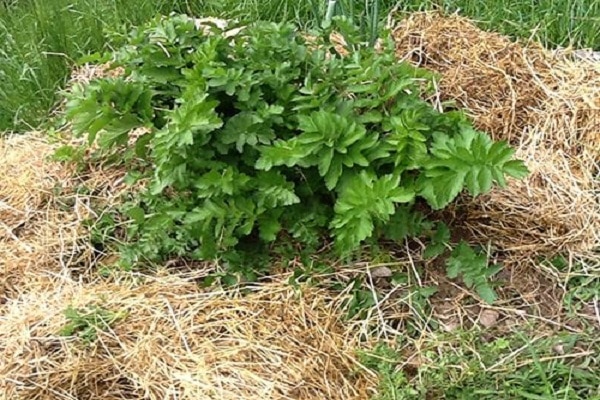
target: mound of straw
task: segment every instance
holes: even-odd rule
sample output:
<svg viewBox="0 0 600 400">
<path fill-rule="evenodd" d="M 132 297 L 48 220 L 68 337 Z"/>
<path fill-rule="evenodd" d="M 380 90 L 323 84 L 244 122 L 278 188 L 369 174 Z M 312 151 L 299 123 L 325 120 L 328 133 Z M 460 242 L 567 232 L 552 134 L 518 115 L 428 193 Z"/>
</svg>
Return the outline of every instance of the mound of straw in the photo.
<svg viewBox="0 0 600 400">
<path fill-rule="evenodd" d="M 191 276 L 164 275 L 159 277 L 139 277 L 138 281 L 104 282 L 82 285 L 71 280 L 54 281 L 55 286 L 44 291 L 22 295 L 6 304 L 0 325 L 0 382 L 4 382 L 1 398 L 54 399 L 366 399 L 375 387 L 374 376 L 366 372 L 354 358 L 355 344 L 342 322 L 339 311 L 340 300 L 321 290 L 306 288 L 295 292 L 284 279 L 252 288 L 252 293 L 243 296 L 240 292 L 210 292 L 200 289 Z M 111 324 L 98 324 L 97 340 L 87 348 L 81 339 L 60 337 L 58 333 L 67 322 L 63 313 L 68 304 L 76 308 L 96 305 L 125 317 Z"/>
<path fill-rule="evenodd" d="M 6 299 L 26 287 L 35 286 L 35 282 L 45 281 L 40 274 L 58 274 L 61 270 L 61 255 L 66 257 L 78 253 L 77 243 L 82 233 L 78 224 L 73 224 L 76 217 L 72 214 L 58 210 L 51 204 L 60 184 L 69 178 L 70 172 L 56 163 L 50 162 L 47 158 L 54 150 L 55 146 L 49 144 L 37 133 L 0 139 L 0 170 L 2 174 L 0 185 L 0 298 Z M 82 213 L 82 204 L 76 204 L 76 209 Z"/>
<path fill-rule="evenodd" d="M 38 133 L 1 140 L 0 170 L 4 175 L 0 189 L 3 234 L 0 249 L 1 277 L 0 329 L 0 399 L 316 399 L 365 399 L 376 389 L 376 379 L 355 360 L 356 338 L 343 323 L 342 301 L 323 290 L 307 288 L 295 290 L 284 277 L 271 284 L 257 285 L 248 296 L 238 292 L 209 292 L 199 288 L 196 282 L 206 271 L 201 270 L 173 275 L 159 273 L 153 277 L 136 276 L 100 282 L 94 276 L 95 257 L 84 222 L 88 218 L 96 218 L 97 200 L 106 205 L 115 202 L 126 188 L 122 185 L 123 171 L 92 169 L 83 174 L 49 159 L 58 145 L 49 143 Z M 89 347 L 77 336 L 64 337 L 58 334 L 69 321 L 64 314 L 69 305 L 84 314 L 94 306 L 126 316 L 112 323 L 96 319 L 98 338 Z"/>
<path fill-rule="evenodd" d="M 92 248 L 89 242 L 89 233 L 83 222 L 99 217 L 94 213 L 95 203 L 108 204 L 117 200 L 120 194 L 127 189 L 122 182 L 124 171 L 113 170 L 91 169 L 84 173 L 76 174 L 74 167 L 51 160 L 51 156 L 61 143 L 52 143 L 39 132 L 0 139 L 0 172 L 3 178 L 0 182 L 0 299 L 10 298 L 21 292 L 49 288 L 48 276 L 68 276 L 80 269 L 89 268 L 92 261 Z"/>
<path fill-rule="evenodd" d="M 517 258 L 567 252 L 579 256 L 590 256 L 600 245 L 600 213 L 598 167 L 600 160 L 600 64 L 590 59 L 579 60 L 566 50 L 559 53 L 546 50 L 534 43 L 521 44 L 495 33 L 482 31 L 472 22 L 456 15 L 445 17 L 437 13 L 417 13 L 391 24 L 398 57 L 440 74 L 439 87 L 441 100 L 452 101 L 471 115 L 477 128 L 489 133 L 496 139 L 510 141 L 517 149 L 517 157 L 524 160 L 532 172 L 526 180 L 511 183 L 507 189 L 494 191 L 473 201 L 466 199 L 468 214 L 462 216 L 475 237 L 484 243 L 490 241 L 498 248 Z"/>
</svg>

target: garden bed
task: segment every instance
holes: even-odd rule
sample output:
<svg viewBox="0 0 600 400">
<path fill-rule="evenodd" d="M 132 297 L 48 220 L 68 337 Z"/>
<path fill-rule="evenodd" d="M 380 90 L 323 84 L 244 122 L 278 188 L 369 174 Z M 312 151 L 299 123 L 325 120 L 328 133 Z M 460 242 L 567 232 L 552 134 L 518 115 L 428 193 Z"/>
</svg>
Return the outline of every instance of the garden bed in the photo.
<svg viewBox="0 0 600 400">
<path fill-rule="evenodd" d="M 333 264 L 335 271 L 321 273 L 317 279 L 347 282 L 358 276 L 364 277 L 364 297 L 378 291 L 382 296 L 366 308 L 366 312 L 348 319 L 348 305 L 358 296 L 348 288 L 337 292 L 306 283 L 290 285 L 293 274 L 286 265 L 267 282 L 250 284 L 251 294 L 243 295 L 242 288 L 209 290 L 196 284 L 218 266 L 177 261 L 150 273 L 111 272 L 99 274 L 115 255 L 91 246 L 86 222 L 100 205 L 113 204 L 130 189 L 123 183 L 125 172 L 90 163 L 83 172 L 48 159 L 62 143 L 39 132 L 1 139 L 0 146 L 0 222 L 0 399 L 316 399 L 373 399 L 386 381 L 366 364 L 359 351 L 374 351 L 380 343 L 397 346 L 395 366 L 410 382 L 418 382 L 427 371 L 471 369 L 469 357 L 441 368 L 436 353 L 464 353 L 459 344 L 442 339 L 449 333 L 474 330 L 489 343 L 506 337 L 528 325 L 531 343 L 573 333 L 581 337 L 600 332 L 598 296 L 572 296 L 573 278 L 596 285 L 600 277 L 600 177 L 600 64 L 545 50 L 535 43 L 517 44 L 497 34 L 481 31 L 466 19 L 423 12 L 391 23 L 398 57 L 440 74 L 437 93 L 428 100 L 440 107 L 449 99 L 472 116 L 477 128 L 510 142 L 531 171 L 531 176 L 477 198 L 460 198 L 443 216 L 469 240 L 493 249 L 492 255 L 506 266 L 500 275 L 499 300 L 491 306 L 481 302 L 473 292 L 449 279 L 440 266 L 421 258 L 421 250 L 402 242 L 397 252 L 383 260 L 367 259 L 355 265 Z M 567 360 L 575 366 L 598 350 L 597 338 L 547 347 L 544 361 Z M 510 349 L 485 366 L 489 374 L 526 365 L 529 357 L 525 350 Z M 64 338 L 58 333 L 75 322 L 85 327 Z M 404 271 L 410 278 L 405 282 L 393 282 L 394 271 Z M 437 292 L 425 294 L 430 286 L 437 286 Z M 65 315 L 68 305 L 78 312 Z M 431 388 L 429 396 L 441 395 Z"/>
</svg>

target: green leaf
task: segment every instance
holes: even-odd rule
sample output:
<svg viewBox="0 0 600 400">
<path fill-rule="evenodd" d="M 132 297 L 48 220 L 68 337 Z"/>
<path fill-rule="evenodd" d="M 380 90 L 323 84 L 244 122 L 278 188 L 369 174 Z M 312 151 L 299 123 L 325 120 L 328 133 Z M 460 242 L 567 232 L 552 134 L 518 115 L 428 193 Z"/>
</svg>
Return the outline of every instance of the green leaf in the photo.
<svg viewBox="0 0 600 400">
<path fill-rule="evenodd" d="M 99 224 L 95 236 L 103 240 L 117 233 L 122 265 L 131 270 L 141 261 L 160 264 L 167 259 L 221 260 L 226 269 L 223 280 L 258 279 L 260 258 L 281 245 L 267 246 L 285 229 L 287 238 L 310 247 L 320 247 L 322 240 L 333 238 L 336 249 L 344 256 L 360 248 L 361 243 L 378 235 L 396 240 L 426 234 L 434 225 L 417 211 L 416 195 L 423 197 L 433 209 L 446 207 L 463 189 L 475 196 L 506 184 L 506 176 L 521 177 L 527 173 L 523 163 L 512 159 L 514 152 L 506 142 L 493 142 L 489 136 L 475 130 L 463 111 L 440 112 L 425 101 L 434 75 L 397 60 L 392 42 L 380 49 L 360 41 L 360 31 L 347 20 L 335 19 L 331 28 L 343 33 L 352 47 L 349 57 L 337 56 L 328 31 L 317 31 L 317 43 L 309 43 L 291 23 L 258 22 L 249 25 L 229 20 L 229 28 L 244 27 L 234 36 L 225 36 L 217 26 L 208 34 L 186 15 L 159 16 L 133 29 L 129 36 L 120 36 L 115 49 L 103 57 L 124 70 L 123 76 L 96 79 L 85 85 L 75 85 L 68 95 L 66 118 L 76 136 L 87 136 L 88 146 L 56 152 L 60 158 L 71 158 L 86 168 L 91 150 L 94 162 L 118 163 L 127 170 L 128 183 L 145 182 L 128 195 L 127 205 L 114 205 L 106 214 L 126 216 L 122 224 Z M 481 255 L 464 250 L 453 255 L 449 270 L 475 289 L 484 288 L 494 270 Z M 439 227 L 424 255 L 433 256 L 442 253 L 450 239 L 447 230 Z M 357 309 L 374 301 L 371 294 L 357 286 L 354 296 Z M 131 130 L 140 127 L 149 130 L 129 147 Z M 93 328 L 83 334 L 94 335 Z"/>
<path fill-rule="evenodd" d="M 134 220 L 136 224 L 140 225 L 144 223 L 145 219 L 145 214 L 144 210 L 140 207 L 133 207 L 127 210 L 127 215 L 133 220 Z"/>
<path fill-rule="evenodd" d="M 322 176 L 326 176 L 329 171 L 334 154 L 335 150 L 333 148 L 326 150 L 322 153 L 320 159 L 319 157 L 318 166 L 319 174 Z"/>
<path fill-rule="evenodd" d="M 54 160 L 61 162 L 75 161 L 79 157 L 80 153 L 75 147 L 69 145 L 65 145 L 60 147 L 54 152 L 53 157 Z"/>
<path fill-rule="evenodd" d="M 347 252 L 354 249 L 364 240 L 372 234 L 375 221 L 384 223 L 389 221 L 390 217 L 396 212 L 395 204 L 410 202 L 414 197 L 414 192 L 398 186 L 399 180 L 398 176 L 388 175 L 378 178 L 372 173 L 364 172 L 359 175 L 350 178 L 345 184 L 339 196 L 334 208 L 336 215 L 332 222 L 332 226 L 340 252 Z"/>
<path fill-rule="evenodd" d="M 430 243 L 425 249 L 423 253 L 423 258 L 426 259 L 431 259 L 443 254 L 446 249 L 445 245 L 441 243 Z"/>
<path fill-rule="evenodd" d="M 328 190 L 333 190 L 336 186 L 343 172 L 342 163 L 340 159 L 334 159 L 331 163 L 327 173 L 325 176 L 325 185 Z"/>
<path fill-rule="evenodd" d="M 503 165 L 503 169 L 505 173 L 515 178 L 520 179 L 525 177 L 530 173 L 523 161 L 519 160 L 510 160 Z"/>
<path fill-rule="evenodd" d="M 425 178 L 420 181 L 421 188 L 419 194 L 426 199 L 430 206 L 435 210 L 442 209 L 452 202 L 458 195 L 463 188 L 466 172 L 464 171 L 456 171 L 449 169 L 445 170 L 440 169 L 436 170 L 431 170 L 429 174 L 425 173 Z"/>
<path fill-rule="evenodd" d="M 519 178 L 526 176 L 528 172 L 521 161 L 506 159 L 512 152 L 506 143 L 501 142 L 493 143 L 487 135 L 470 129 L 463 129 L 460 135 L 453 139 L 440 135 L 435 135 L 431 155 L 428 159 L 423 159 L 425 170 L 419 180 L 420 189 L 419 194 L 426 199 L 433 209 L 441 209 L 453 201 L 463 188 L 467 188 L 471 195 L 476 196 L 489 191 L 495 182 L 501 186 L 505 184 L 503 175 L 507 174 Z"/>
<path fill-rule="evenodd" d="M 466 286 L 475 289 L 477 293 L 481 296 L 483 300 L 491 304 L 497 297 L 495 292 L 487 280 L 500 270 L 500 266 L 496 266 L 488 267 L 488 261 L 485 254 L 478 253 L 465 242 L 461 241 L 457 247 L 453 251 L 447 262 L 447 274 L 449 278 L 455 279 L 461 276 Z"/>
<path fill-rule="evenodd" d="M 490 286 L 486 285 L 479 285 L 475 288 L 477 293 L 485 302 L 489 304 L 493 304 L 497 299 L 497 295 L 496 293 Z"/>
<path fill-rule="evenodd" d="M 430 229 L 432 224 L 420 213 L 413 210 L 410 205 L 401 205 L 396 208 L 396 211 L 385 226 L 384 229 L 384 236 L 390 239 L 399 241 L 409 237 L 415 237 L 421 235 L 424 230 Z"/>
<path fill-rule="evenodd" d="M 278 220 L 273 218 L 259 218 L 259 224 L 260 238 L 267 242 L 271 242 L 275 240 L 282 227 Z"/>
</svg>

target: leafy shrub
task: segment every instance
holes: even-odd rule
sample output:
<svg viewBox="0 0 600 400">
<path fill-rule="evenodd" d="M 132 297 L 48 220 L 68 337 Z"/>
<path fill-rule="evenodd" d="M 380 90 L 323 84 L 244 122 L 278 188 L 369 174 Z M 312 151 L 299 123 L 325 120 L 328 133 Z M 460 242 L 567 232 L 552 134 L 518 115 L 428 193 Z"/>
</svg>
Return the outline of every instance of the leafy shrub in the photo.
<svg viewBox="0 0 600 400">
<path fill-rule="evenodd" d="M 126 45 L 112 55 L 115 65 L 125 68 L 125 76 L 100 79 L 73 91 L 68 103 L 68 114 L 77 135 L 85 134 L 116 162 L 123 160 L 139 176 L 150 178 L 150 188 L 128 205 L 125 212 L 130 218 L 126 237 L 135 244 L 127 250 L 132 263 L 140 256 L 153 260 L 180 254 L 199 260 L 222 258 L 232 266 L 246 259 L 248 251 L 259 252 L 283 234 L 305 245 L 317 244 L 323 238 L 332 237 L 339 255 L 349 255 L 367 238 L 396 237 L 411 233 L 401 224 L 415 219 L 414 204 L 426 202 L 432 209 L 444 209 L 464 188 L 474 197 L 491 189 L 494 184 L 505 185 L 505 176 L 522 177 L 528 172 L 520 160 L 512 160 L 513 150 L 504 142 L 493 142 L 486 134 L 476 131 L 460 111 L 439 112 L 421 98 L 432 88 L 430 73 L 397 61 L 391 39 L 379 50 L 361 43 L 355 31 L 341 18 L 334 26 L 351 45 L 349 56 L 338 55 L 327 31 L 316 32 L 310 41 L 291 25 L 257 22 L 232 35 L 215 27 L 208 32 L 196 28 L 192 19 L 178 15 L 158 19 L 132 32 Z M 146 127 L 149 132 L 139 137 L 131 137 L 132 128 Z"/>
</svg>

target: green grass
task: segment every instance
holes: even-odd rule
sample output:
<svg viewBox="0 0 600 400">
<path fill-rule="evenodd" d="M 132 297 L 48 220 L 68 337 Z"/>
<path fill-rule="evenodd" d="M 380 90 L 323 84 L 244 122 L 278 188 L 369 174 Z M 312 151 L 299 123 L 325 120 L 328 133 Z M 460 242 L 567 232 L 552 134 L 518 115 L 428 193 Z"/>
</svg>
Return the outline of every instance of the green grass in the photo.
<svg viewBox="0 0 600 400">
<path fill-rule="evenodd" d="M 64 0 L 18 0 L 11 3 L 4 1 L 0 6 L 0 130 L 26 130 L 36 126 L 45 119 L 49 111 L 56 101 L 56 92 L 65 82 L 75 61 L 83 55 L 101 50 L 110 45 L 108 38 L 110 31 L 125 31 L 134 25 L 144 21 L 159 12 L 168 12 L 178 7 L 180 0 L 142 0 L 138 1 L 120 0 L 113 1 L 99 0 L 80 0 L 76 1 Z"/>
<path fill-rule="evenodd" d="M 598 362 L 597 355 L 600 348 L 597 338 L 571 334 L 535 336 L 535 332 L 522 333 L 518 331 L 487 341 L 479 330 L 472 329 L 439 334 L 420 341 L 419 351 L 421 364 L 417 367 L 404 365 L 400 352 L 401 345 L 380 345 L 370 352 L 362 353 L 361 360 L 364 365 L 377 372 L 380 378 L 379 393 L 373 400 L 420 399 L 436 399 L 440 398 L 462 400 L 530 399 L 539 400 L 588 400 L 600 398 L 599 378 L 595 366 Z M 560 354 L 555 350 L 560 346 Z"/>
<path fill-rule="evenodd" d="M 326 0 L 153 0 L 5 0 L 0 3 L 0 131 L 9 130 L 22 131 L 29 130 L 46 120 L 48 112 L 56 102 L 56 90 L 64 85 L 74 61 L 87 53 L 100 51 L 111 44 L 107 34 L 112 31 L 122 31 L 159 13 L 184 12 L 196 15 L 217 15 L 247 19 L 291 20 L 304 27 L 320 23 L 326 13 Z M 517 37 L 529 37 L 536 28 L 537 37 L 550 44 L 566 44 L 573 42 L 600 50 L 600 0 L 515 0 L 495 1 L 457 0 L 451 1 L 411 0 L 402 2 L 405 10 L 439 7 L 449 12 L 460 9 L 462 13 L 480 20 L 483 27 L 496 30 Z M 378 16 L 383 18 L 397 2 L 392 0 L 368 1 L 338 0 L 335 13 L 353 16 L 355 21 L 371 32 L 373 17 L 370 11 L 376 7 Z"/>
<path fill-rule="evenodd" d="M 542 262 L 551 274 L 559 277 L 560 286 L 565 290 L 562 302 L 562 316 L 552 321 L 530 315 L 518 317 L 500 308 L 501 317 L 496 325 L 486 328 L 477 324 L 459 327 L 449 332 L 440 328 L 435 312 L 431 312 L 427 302 L 421 304 L 420 309 L 430 310 L 425 313 L 415 313 L 414 303 L 401 335 L 380 343 L 369 351 L 358 352 L 361 363 L 379 375 L 379 390 L 373 400 L 461 399 L 494 400 L 498 399 L 569 400 L 600 400 L 600 338 L 596 305 L 600 291 L 600 266 L 597 259 L 569 263 L 567 259 L 559 256 Z M 507 307 L 523 309 L 518 300 Z M 461 308 L 454 302 L 452 308 Z"/>
</svg>

